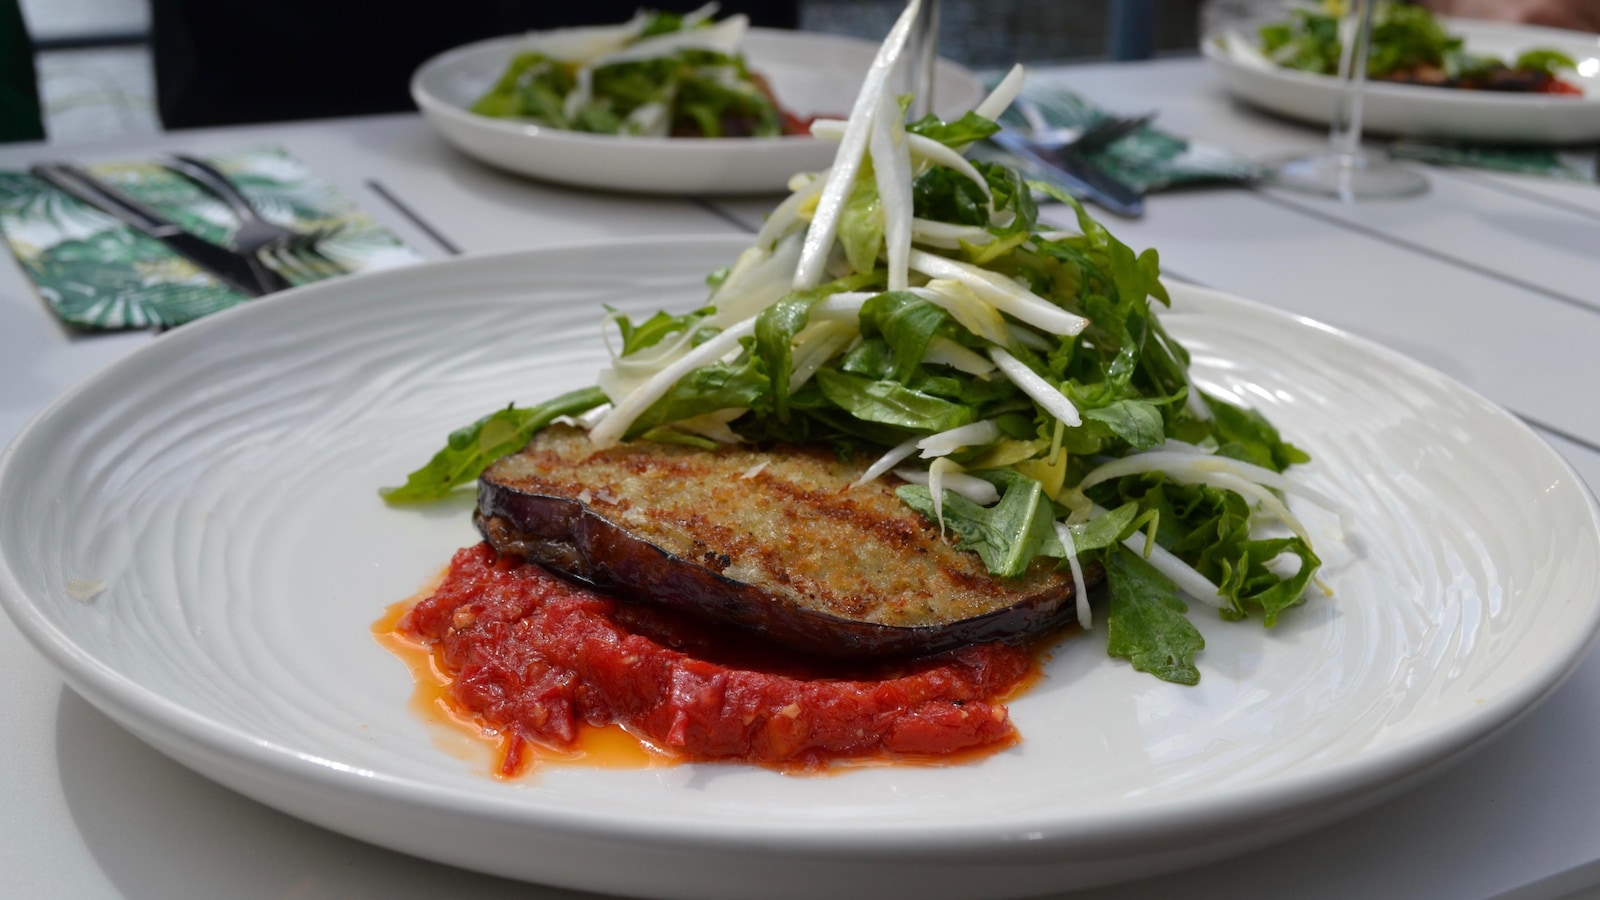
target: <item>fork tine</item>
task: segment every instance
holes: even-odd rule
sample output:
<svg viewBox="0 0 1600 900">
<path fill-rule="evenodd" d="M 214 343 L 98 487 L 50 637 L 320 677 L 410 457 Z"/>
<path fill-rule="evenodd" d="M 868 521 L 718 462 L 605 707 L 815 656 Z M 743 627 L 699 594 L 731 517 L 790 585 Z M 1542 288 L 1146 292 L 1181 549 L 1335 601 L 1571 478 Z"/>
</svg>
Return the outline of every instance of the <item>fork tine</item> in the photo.
<svg viewBox="0 0 1600 900">
<path fill-rule="evenodd" d="M 1088 150 L 1107 146 L 1128 136 L 1147 125 L 1155 117 L 1154 112 L 1138 116 L 1128 117 L 1108 117 L 1097 124 L 1092 136 L 1088 130 L 1075 144 L 1079 149 Z M 1098 128 L 1104 122 L 1105 128 Z"/>
</svg>

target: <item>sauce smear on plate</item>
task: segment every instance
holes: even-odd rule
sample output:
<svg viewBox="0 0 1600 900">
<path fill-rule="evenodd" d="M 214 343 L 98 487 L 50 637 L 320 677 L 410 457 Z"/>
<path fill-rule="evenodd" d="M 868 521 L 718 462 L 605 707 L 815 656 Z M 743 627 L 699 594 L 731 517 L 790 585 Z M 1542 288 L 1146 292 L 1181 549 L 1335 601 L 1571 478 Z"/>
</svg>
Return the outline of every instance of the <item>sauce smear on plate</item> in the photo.
<svg viewBox="0 0 1600 900">
<path fill-rule="evenodd" d="M 430 679 L 413 663 L 424 696 L 429 679 L 436 686 L 428 703 L 441 700 L 457 721 L 500 736 L 500 775 L 517 775 L 533 759 L 640 767 L 663 761 L 739 761 L 787 771 L 818 771 L 836 762 L 960 762 L 1012 746 L 1018 737 L 1001 703 L 1035 679 L 1039 668 L 1028 648 L 995 644 L 973 645 L 933 657 L 862 664 L 819 659 L 767 644 L 747 634 L 642 604 L 625 603 L 562 580 L 543 569 L 482 544 L 458 551 L 440 585 L 406 612 L 392 612 L 374 628 L 393 651 L 408 645 L 429 652 Z"/>
</svg>

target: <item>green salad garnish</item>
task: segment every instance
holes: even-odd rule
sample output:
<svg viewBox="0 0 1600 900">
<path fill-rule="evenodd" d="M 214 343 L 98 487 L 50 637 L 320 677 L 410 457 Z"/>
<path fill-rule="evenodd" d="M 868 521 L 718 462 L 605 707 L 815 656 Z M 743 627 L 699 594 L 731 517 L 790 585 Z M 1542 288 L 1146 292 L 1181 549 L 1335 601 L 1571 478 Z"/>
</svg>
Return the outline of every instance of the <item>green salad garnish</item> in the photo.
<svg viewBox="0 0 1600 900">
<path fill-rule="evenodd" d="M 750 72 L 738 50 L 749 23 L 743 15 L 712 23 L 708 6 L 690 14 L 643 11 L 623 25 L 532 33 L 491 90 L 473 104 L 470 111 L 490 117 L 521 120 L 572 131 L 643 136 L 776 136 L 787 132 L 785 117 L 762 80 Z"/>
<path fill-rule="evenodd" d="M 1203 639 L 1186 612 L 1197 601 L 1229 620 L 1258 617 L 1268 627 L 1304 598 L 1320 564 L 1306 529 L 1284 502 L 1289 493 L 1338 510 L 1336 504 L 1283 474 L 1308 458 L 1258 413 L 1199 392 L 1189 377 L 1189 355 L 1164 327 L 1157 310 L 1170 303 L 1155 250 L 1133 251 L 1075 202 L 1076 229 L 1054 229 L 1040 222 L 1035 195 L 1051 191 L 1004 166 L 965 158 L 967 146 L 998 130 L 995 121 L 1022 87 L 1019 66 L 975 110 L 952 122 L 930 117 L 907 125 L 887 78 L 910 19 L 902 18 L 870 72 L 848 122 L 822 122 L 817 133 L 839 137 L 841 148 L 829 171 L 797 178 L 748 249 L 712 279 L 707 304 L 687 312 L 605 317 L 621 336 L 595 386 L 529 409 L 504 408 L 451 436 L 447 447 L 386 498 L 396 504 L 446 497 L 557 416 L 580 416 L 596 447 L 646 439 L 715 446 L 735 442 L 821 442 L 874 461 L 862 480 L 894 474 L 905 482 L 896 493 L 1001 577 L 1017 576 L 1041 556 L 1075 572 L 1081 624 L 1093 619 L 1080 571 L 1093 564 L 1107 570 L 1110 653 L 1166 680 L 1194 684 Z"/>
<path fill-rule="evenodd" d="M 1375 10 L 1367 73 L 1370 78 L 1468 88 L 1549 91 L 1548 82 L 1561 71 L 1575 68 L 1575 61 L 1561 52 L 1548 49 L 1530 50 L 1511 60 L 1466 51 L 1463 38 L 1451 34 L 1425 7 L 1388 0 L 1379 0 Z M 1340 0 L 1325 0 L 1318 6 L 1292 10 L 1287 20 L 1262 27 L 1259 32 L 1262 52 L 1273 62 L 1284 67 L 1324 75 L 1338 75 L 1341 59 L 1341 25 L 1348 5 Z"/>
</svg>

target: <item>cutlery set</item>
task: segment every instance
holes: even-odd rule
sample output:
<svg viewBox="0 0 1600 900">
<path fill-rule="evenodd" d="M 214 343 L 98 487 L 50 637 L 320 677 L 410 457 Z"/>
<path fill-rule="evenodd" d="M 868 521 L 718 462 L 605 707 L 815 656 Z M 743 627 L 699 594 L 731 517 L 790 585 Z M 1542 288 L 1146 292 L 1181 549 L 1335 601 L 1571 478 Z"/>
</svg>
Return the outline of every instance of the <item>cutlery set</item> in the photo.
<svg viewBox="0 0 1600 900">
<path fill-rule="evenodd" d="M 1053 128 L 1035 105 L 1020 99 L 1013 106 L 1029 121 L 1027 130 L 1007 128 L 991 136 L 990 140 L 1017 160 L 1027 173 L 1080 199 L 1094 204 L 1117 216 L 1136 219 L 1143 214 L 1143 197 L 1140 192 L 1113 177 L 1090 158 L 1090 153 L 1104 148 L 1138 131 L 1154 118 L 1154 113 L 1131 117 L 1108 116 L 1083 129 Z"/>
<path fill-rule="evenodd" d="M 266 220 L 238 187 L 215 167 L 193 156 L 177 154 L 162 161 L 163 166 L 184 177 L 224 202 L 240 221 L 227 246 L 214 243 L 189 232 L 154 209 L 76 165 L 64 162 L 42 163 L 30 167 L 31 175 L 162 243 L 175 253 L 242 293 L 254 298 L 290 288 L 294 284 L 342 274 L 345 268 L 319 251 L 319 244 L 333 235 L 333 230 L 321 229 L 305 234 Z"/>
</svg>

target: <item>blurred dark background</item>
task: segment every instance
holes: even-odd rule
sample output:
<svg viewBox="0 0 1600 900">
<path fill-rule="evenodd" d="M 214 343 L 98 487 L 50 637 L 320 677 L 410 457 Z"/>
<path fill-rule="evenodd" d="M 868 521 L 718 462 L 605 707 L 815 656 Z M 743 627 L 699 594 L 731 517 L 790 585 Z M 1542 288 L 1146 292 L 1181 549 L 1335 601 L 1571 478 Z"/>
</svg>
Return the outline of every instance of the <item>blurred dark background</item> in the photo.
<svg viewBox="0 0 1600 900">
<path fill-rule="evenodd" d="M 490 34 L 567 24 L 581 17 L 620 22 L 637 6 L 692 8 L 699 0 L 551 2 L 547 0 L 272 0 L 0 0 L 0 6 L 16 3 L 33 42 L 45 131 L 56 140 L 89 140 L 175 128 L 409 108 L 403 85 L 415 63 L 439 50 Z M 1199 0 L 942 0 L 941 54 L 976 68 L 997 68 L 1018 60 L 1068 62 L 1195 52 Z M 887 31 L 904 0 L 725 0 L 722 10 L 742 9 L 765 23 L 876 39 Z"/>
</svg>

